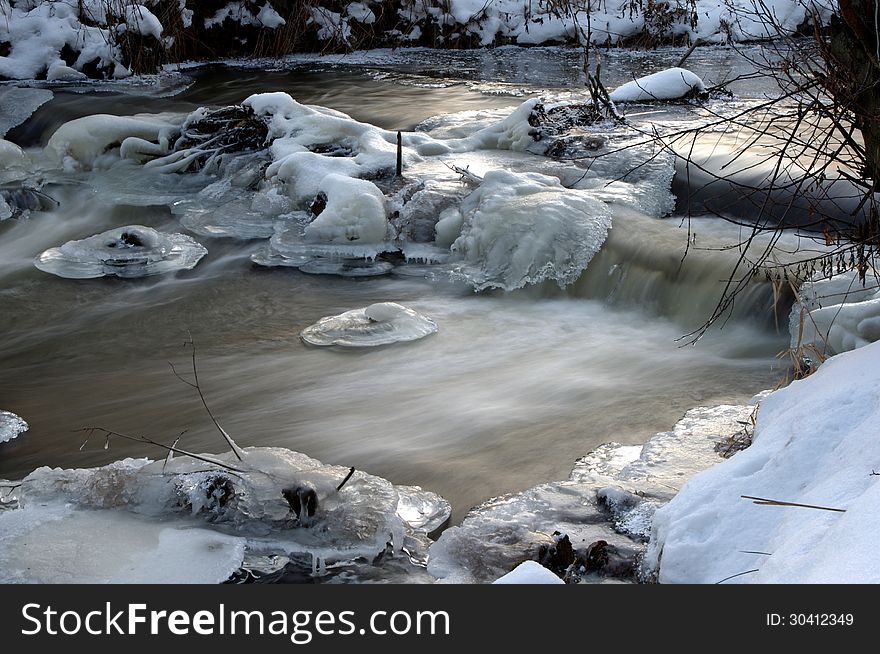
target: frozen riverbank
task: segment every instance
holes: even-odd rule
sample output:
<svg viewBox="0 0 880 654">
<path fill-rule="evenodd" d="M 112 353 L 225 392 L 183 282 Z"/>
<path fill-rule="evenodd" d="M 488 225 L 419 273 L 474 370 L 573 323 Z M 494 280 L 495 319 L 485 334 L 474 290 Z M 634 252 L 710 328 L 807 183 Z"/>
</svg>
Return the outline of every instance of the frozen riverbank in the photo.
<svg viewBox="0 0 880 654">
<path fill-rule="evenodd" d="M 349 52 L 366 48 L 420 46 L 456 49 L 514 44 L 523 46 L 555 44 L 650 47 L 667 44 L 746 42 L 794 34 L 810 27 L 813 12 L 822 22 L 828 19 L 831 7 L 819 2 L 804 3 L 797 0 L 776 0 L 758 5 L 745 0 L 721 4 L 708 1 L 660 3 L 623 0 L 610 0 L 585 9 L 583 3 L 533 0 L 419 0 L 362 0 L 346 3 L 333 0 L 279 0 L 244 3 L 219 0 L 198 3 L 175 0 L 73 1 L 44 1 L 2 0 L 0 8 L 0 79 L 43 79 L 53 82 L 67 82 L 90 78 L 123 78 L 133 74 L 154 73 L 163 63 L 235 57 L 277 57 L 296 52 Z"/>
<path fill-rule="evenodd" d="M 728 461 L 694 477 L 670 503 L 656 513 L 646 563 L 657 572 L 662 583 L 714 583 L 727 579 L 732 583 L 877 583 L 880 579 L 875 534 L 878 512 L 878 463 L 880 459 L 880 407 L 878 403 L 880 344 L 876 343 L 838 355 L 824 362 L 816 373 L 766 397 L 758 413 L 753 445 Z"/>
</svg>

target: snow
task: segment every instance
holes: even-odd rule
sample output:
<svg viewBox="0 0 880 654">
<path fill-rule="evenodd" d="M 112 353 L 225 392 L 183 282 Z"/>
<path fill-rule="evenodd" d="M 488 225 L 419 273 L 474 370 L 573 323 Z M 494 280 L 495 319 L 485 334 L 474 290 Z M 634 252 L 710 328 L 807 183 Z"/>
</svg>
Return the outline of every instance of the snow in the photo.
<svg viewBox="0 0 880 654">
<path fill-rule="evenodd" d="M 513 570 L 494 581 L 493 584 L 564 584 L 564 582 L 555 574 L 535 561 L 525 561 L 519 565 Z"/>
<path fill-rule="evenodd" d="M 616 103 L 661 101 L 681 99 L 695 93 L 705 92 L 706 88 L 704 83 L 697 75 L 683 68 L 671 68 L 638 78 L 617 88 L 609 94 L 609 99 Z"/>
<path fill-rule="evenodd" d="M 806 281 L 800 286 L 798 301 L 793 305 L 790 320 L 791 346 L 796 349 L 811 346 L 823 355 L 827 356 L 855 349 L 880 340 L 880 290 L 876 271 L 871 271 L 861 280 L 857 269 L 826 278 L 817 273 L 814 278 Z"/>
<path fill-rule="evenodd" d="M 10 53 L 6 56 L 0 56 L 0 78 L 17 79 L 34 79 L 54 66 L 65 65 L 60 53 L 66 46 L 79 54 L 72 67 L 77 70 L 96 60 L 100 67 L 115 77 L 124 77 L 130 74 L 121 63 L 121 54 L 115 44 L 111 31 L 105 27 L 84 25 L 80 22 L 77 3 L 49 2 L 9 3 L 3 0 L 0 4 L 0 42 L 10 43 Z"/>
<path fill-rule="evenodd" d="M 336 243 L 343 244 L 378 243 L 387 239 L 389 229 L 384 195 L 372 182 L 332 173 L 323 178 L 319 185 L 319 192 L 323 192 L 327 197 L 327 204 L 321 214 L 304 229 L 306 242 Z"/>
<path fill-rule="evenodd" d="M 346 8 L 346 15 L 354 20 L 364 24 L 371 24 L 375 22 L 376 18 L 375 14 L 368 5 L 367 1 L 349 3 Z"/>
<path fill-rule="evenodd" d="M 100 0 L 30 1 L 1 0 L 0 5 L 0 42 L 9 43 L 12 51 L 0 59 L 0 77 L 15 79 L 35 79 L 54 67 L 67 65 L 60 56 L 66 47 L 78 56 L 69 69 L 81 72 L 87 64 L 96 63 L 104 77 L 128 77 L 131 73 L 124 65 L 118 37 L 127 31 L 160 39 L 168 30 L 148 7 L 156 8 L 155 3 L 108 3 Z M 772 38 L 781 34 L 792 34 L 806 21 L 808 9 L 817 12 L 822 21 L 827 23 L 834 5 L 824 0 L 808 3 L 797 0 L 767 0 L 759 12 L 752 0 L 738 0 L 723 4 L 715 0 L 697 0 L 692 6 L 667 8 L 667 15 L 647 20 L 640 7 L 627 0 L 611 0 L 593 8 L 589 18 L 591 42 L 596 45 L 620 45 L 647 32 L 659 40 L 671 38 L 723 43 Z M 486 47 L 501 40 L 522 45 L 587 42 L 588 13 L 582 10 L 568 13 L 543 0 L 455 0 L 444 6 L 436 3 L 397 3 L 397 27 L 379 35 L 391 44 L 420 39 L 426 19 L 447 27 L 449 42 L 465 39 Z M 270 1 L 259 4 L 236 1 L 220 6 L 188 9 L 184 0 L 179 0 L 177 8 L 185 37 L 197 18 L 205 29 L 236 29 L 241 26 L 276 30 L 287 24 Z M 309 21 L 320 41 L 350 45 L 354 22 L 362 26 L 375 24 L 377 11 L 388 12 L 390 8 L 371 0 L 346 3 L 317 3 L 308 7 Z M 763 7 L 772 14 L 772 25 L 762 18 Z M 692 25 L 688 10 L 692 8 L 697 20 Z"/>
<path fill-rule="evenodd" d="M 480 187 L 466 198 L 457 210 L 461 217 L 461 233 L 450 247 L 467 262 L 458 273 L 477 289 L 498 288 L 509 290 L 551 279 L 563 287 L 575 281 L 605 240 L 611 222 L 610 213 L 605 205 L 591 196 L 588 192 L 564 188 L 556 178 L 533 173 L 516 173 L 496 169 L 486 174 Z M 437 236 L 446 241 L 459 220 L 454 214 L 445 214 Z"/>
<path fill-rule="evenodd" d="M 4 137 L 11 129 L 23 123 L 40 107 L 54 97 L 52 91 L 44 89 L 9 87 L 4 88 L 0 87 L 0 140 Z M 0 162 L 2 162 L 2 154 L 0 154 Z"/>
<path fill-rule="evenodd" d="M 21 434 L 28 430 L 28 424 L 22 418 L 15 414 L 4 410 L 0 410 L 0 443 L 4 443 L 12 440 L 16 438 Z"/>
<path fill-rule="evenodd" d="M 445 522 L 451 513 L 447 501 L 418 487 L 400 486 L 357 470 L 340 490 L 336 489 L 351 470 L 340 466 L 329 466 L 297 452 L 279 448 L 245 448 L 240 462 L 232 453 L 199 455 L 203 460 L 179 454 L 162 461 L 128 458 L 100 468 L 64 470 L 41 467 L 23 479 L 18 490 L 18 507 L 0 512 L 0 580 L 8 582 L 213 583 L 224 581 L 247 560 L 302 555 L 328 564 L 343 563 L 367 576 L 375 569 L 371 563 L 390 541 L 395 552 L 404 547 L 415 560 L 427 549 L 426 532 Z M 316 491 L 319 503 L 313 516 L 295 516 L 281 491 L 307 485 Z"/>
<path fill-rule="evenodd" d="M 138 224 L 113 229 L 81 240 L 70 241 L 59 247 L 48 249 L 35 258 L 35 266 L 41 270 L 62 277 L 77 279 L 116 276 L 124 278 L 134 278 L 183 270 L 192 269 L 207 252 L 205 248 L 188 236 L 178 233 L 163 233 Z"/>
<path fill-rule="evenodd" d="M 397 303 L 391 302 L 371 304 L 365 308 L 348 311 L 336 316 L 325 317 L 301 332 L 300 336 L 308 344 L 321 346 L 336 345 L 348 347 L 369 347 L 416 340 L 437 332 L 438 328 L 433 320 Z"/>
<path fill-rule="evenodd" d="M 46 148 L 48 154 L 66 167 L 93 167 L 101 156 L 114 144 L 121 143 L 131 136 L 152 141 L 159 141 L 169 132 L 174 129 L 174 125 L 157 117 L 134 118 L 101 114 L 95 114 L 70 121 L 60 126 L 49 139 Z"/>
<path fill-rule="evenodd" d="M 158 40 L 162 39 L 163 27 L 158 18 L 143 5 L 137 4 L 126 4 L 123 8 L 123 16 L 125 20 L 126 29 L 143 36 L 151 36 Z"/>
<path fill-rule="evenodd" d="M 728 460 L 692 478 L 669 504 L 656 512 L 646 563 L 658 570 L 661 583 L 715 583 L 741 573 L 754 570 L 724 583 L 876 583 L 880 580 L 874 526 L 880 518 L 880 487 L 871 465 L 879 458 L 877 428 L 880 423 L 877 389 L 880 378 L 880 344 L 874 343 L 830 358 L 813 374 L 765 397 L 759 410 L 753 444 Z M 846 513 L 798 507 L 753 504 L 741 495 L 841 509 Z"/>
<path fill-rule="evenodd" d="M 257 20 L 264 28 L 274 29 L 286 24 L 286 22 L 274 8 L 270 2 L 266 2 L 257 14 Z"/>
</svg>

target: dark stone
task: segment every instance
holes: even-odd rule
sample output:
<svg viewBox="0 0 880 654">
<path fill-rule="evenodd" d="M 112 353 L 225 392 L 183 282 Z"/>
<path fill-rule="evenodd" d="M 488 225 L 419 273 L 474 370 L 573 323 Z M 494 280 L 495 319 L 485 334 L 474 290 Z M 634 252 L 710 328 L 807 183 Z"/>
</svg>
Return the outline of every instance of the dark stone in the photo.
<svg viewBox="0 0 880 654">
<path fill-rule="evenodd" d="M 574 550 L 568 536 L 557 531 L 553 533 L 554 541 L 552 544 L 547 544 L 541 545 L 538 555 L 538 562 L 543 566 L 560 576 L 563 576 L 571 565 L 576 561 Z"/>
<path fill-rule="evenodd" d="M 123 245 L 129 247 L 143 247 L 144 245 L 143 240 L 136 234 L 127 232 L 123 232 L 120 237 L 120 240 Z"/>
<path fill-rule="evenodd" d="M 282 495 L 289 505 L 293 513 L 298 517 L 302 516 L 305 513 L 309 517 L 313 517 L 317 511 L 318 503 L 317 491 L 313 485 L 307 482 L 303 482 L 297 485 L 289 487 L 282 490 Z"/>
<path fill-rule="evenodd" d="M 323 192 L 319 192 L 314 199 L 309 207 L 309 211 L 312 216 L 316 218 L 323 212 L 326 207 L 328 200 L 327 195 Z"/>
<path fill-rule="evenodd" d="M 635 577 L 640 550 L 612 545 L 603 540 L 598 540 L 591 544 L 585 549 L 576 551 L 576 567 L 582 575 L 594 572 L 601 576 L 625 579 L 631 579 Z"/>
</svg>

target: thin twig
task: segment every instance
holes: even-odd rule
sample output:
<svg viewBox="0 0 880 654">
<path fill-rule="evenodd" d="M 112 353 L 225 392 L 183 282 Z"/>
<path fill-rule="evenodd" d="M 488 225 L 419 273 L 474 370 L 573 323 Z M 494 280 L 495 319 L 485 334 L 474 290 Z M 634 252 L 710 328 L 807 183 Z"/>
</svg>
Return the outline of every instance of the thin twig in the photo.
<svg viewBox="0 0 880 654">
<path fill-rule="evenodd" d="M 759 571 L 759 569 L 752 569 L 732 575 L 714 583 L 716 583 L 716 585 L 724 583 L 726 581 L 748 574 L 754 573 Z"/>
<path fill-rule="evenodd" d="M 741 498 L 753 500 L 753 503 L 759 505 L 786 506 L 806 508 L 829 511 L 842 513 L 847 511 L 844 509 L 834 508 L 821 506 L 775 500 L 771 499 L 742 495 Z"/>
</svg>

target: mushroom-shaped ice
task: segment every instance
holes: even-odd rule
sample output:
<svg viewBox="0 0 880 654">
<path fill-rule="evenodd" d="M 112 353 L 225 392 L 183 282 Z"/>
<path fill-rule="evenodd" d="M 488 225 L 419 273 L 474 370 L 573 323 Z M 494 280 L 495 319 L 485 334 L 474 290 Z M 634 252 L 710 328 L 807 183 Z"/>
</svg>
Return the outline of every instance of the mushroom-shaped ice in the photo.
<svg viewBox="0 0 880 654">
<path fill-rule="evenodd" d="M 208 251 L 191 237 L 178 233 L 163 233 L 148 227 L 133 225 L 113 229 L 81 240 L 70 241 L 59 247 L 47 249 L 35 259 L 35 266 L 41 270 L 61 277 L 77 279 L 94 278 L 113 275 L 125 278 L 135 278 L 193 268 Z"/>
<path fill-rule="evenodd" d="M 8 442 L 16 438 L 22 433 L 28 430 L 28 424 L 22 418 L 15 414 L 4 410 L 0 410 L 0 443 Z"/>
<path fill-rule="evenodd" d="M 429 318 L 399 304 L 391 302 L 373 304 L 364 308 L 348 311 L 338 315 L 323 318 L 301 332 L 301 338 L 307 343 L 318 346 L 338 345 L 348 347 L 369 347 L 419 339 L 436 332 L 438 328 L 435 322 Z"/>
</svg>

